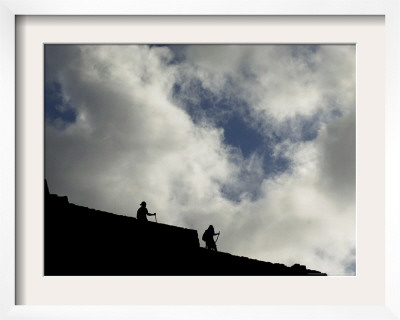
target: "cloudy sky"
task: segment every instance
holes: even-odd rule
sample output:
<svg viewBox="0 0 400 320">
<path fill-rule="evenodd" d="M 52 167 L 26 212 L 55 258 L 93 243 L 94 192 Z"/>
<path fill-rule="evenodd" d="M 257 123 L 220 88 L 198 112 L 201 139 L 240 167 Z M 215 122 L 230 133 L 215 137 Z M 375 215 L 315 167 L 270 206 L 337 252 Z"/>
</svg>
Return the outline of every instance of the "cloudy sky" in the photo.
<svg viewBox="0 0 400 320">
<path fill-rule="evenodd" d="M 355 139 L 355 46 L 347 45 L 45 45 L 45 173 L 52 194 L 68 195 L 70 202 L 122 215 L 135 216 L 140 202 L 146 200 L 150 212 L 156 212 L 159 222 L 198 230 L 200 235 L 211 223 L 220 234 L 218 250 L 271 262 L 289 265 L 296 263 L 333 275 L 354 275 L 356 270 Z"/>
</svg>

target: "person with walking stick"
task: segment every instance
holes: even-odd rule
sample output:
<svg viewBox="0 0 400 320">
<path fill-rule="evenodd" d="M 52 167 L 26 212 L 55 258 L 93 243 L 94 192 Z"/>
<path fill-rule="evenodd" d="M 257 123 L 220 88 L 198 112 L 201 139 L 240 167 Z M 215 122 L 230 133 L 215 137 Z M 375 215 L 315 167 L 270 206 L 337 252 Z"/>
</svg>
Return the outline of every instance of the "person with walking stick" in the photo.
<svg viewBox="0 0 400 320">
<path fill-rule="evenodd" d="M 202 237 L 202 240 L 205 241 L 206 245 L 206 248 L 210 250 L 214 250 L 217 251 L 216 242 L 218 239 L 220 232 L 216 233 L 215 234 L 214 228 L 211 224 L 206 231 L 204 233 Z M 217 240 L 214 241 L 214 236 L 217 235 Z"/>
<path fill-rule="evenodd" d="M 146 203 L 145 201 L 141 201 L 143 202 L 139 205 L 141 206 L 137 211 L 137 219 L 138 221 L 142 221 L 147 222 L 147 216 L 155 216 L 157 222 L 156 213 L 149 213 L 146 207 Z"/>
</svg>

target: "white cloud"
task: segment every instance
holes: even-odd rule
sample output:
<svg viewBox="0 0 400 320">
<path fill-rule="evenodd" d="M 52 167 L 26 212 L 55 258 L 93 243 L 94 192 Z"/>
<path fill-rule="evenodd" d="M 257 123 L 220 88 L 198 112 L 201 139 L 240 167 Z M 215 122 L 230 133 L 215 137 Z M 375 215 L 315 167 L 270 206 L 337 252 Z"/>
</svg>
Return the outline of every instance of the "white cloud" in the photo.
<svg viewBox="0 0 400 320">
<path fill-rule="evenodd" d="M 128 46 L 51 46 L 47 52 L 47 80 L 61 83 L 64 101 L 70 103 L 77 112 L 77 121 L 61 131 L 48 123 L 46 130 L 46 175 L 52 192 L 68 195 L 71 202 L 120 214 L 135 216 L 140 202 L 146 199 L 150 211 L 156 211 L 160 222 L 197 229 L 201 233 L 211 223 L 220 231 L 219 249 L 233 253 L 285 264 L 298 263 L 332 274 L 342 274 L 354 260 L 355 234 L 355 105 L 354 47 L 349 46 L 322 46 L 312 52 L 305 46 L 189 46 L 183 52 L 186 59 L 180 63 L 172 63 L 173 53 L 166 47 Z M 177 80 L 182 87 L 182 94 L 192 102 L 200 102 L 199 97 L 190 82 L 195 79 L 217 96 L 223 95 L 233 100 L 232 108 L 250 108 L 247 120 L 268 137 L 274 132 L 282 136 L 272 150 L 277 158 L 284 156 L 290 161 L 290 169 L 278 175 L 264 176 L 261 157 L 256 154 L 244 159 L 233 147 L 224 144 L 224 131 L 205 121 L 194 123 L 178 96 L 172 99 L 172 89 Z M 312 119 L 317 114 L 315 132 L 317 139 L 305 141 L 301 139 L 302 119 Z M 229 200 L 222 190 L 241 195 L 238 201 Z M 258 193 L 256 200 L 248 195 L 256 189 Z M 237 105 L 236 101 L 246 101 L 244 106 Z M 340 114 L 333 116 L 331 110 L 337 110 Z"/>
<path fill-rule="evenodd" d="M 201 80 L 203 86 L 216 93 L 224 92 L 226 96 L 233 95 L 241 98 L 249 103 L 256 124 L 264 126 L 263 130 L 267 132 L 276 129 L 285 121 L 292 121 L 297 116 L 310 117 L 321 110 L 325 112 L 337 109 L 344 111 L 352 110 L 355 105 L 355 47 L 350 45 L 302 46 L 279 45 L 263 46 L 203 46 L 190 46 L 186 51 L 188 62 L 196 71 L 196 77 Z M 185 72 L 191 71 L 186 67 Z"/>
</svg>

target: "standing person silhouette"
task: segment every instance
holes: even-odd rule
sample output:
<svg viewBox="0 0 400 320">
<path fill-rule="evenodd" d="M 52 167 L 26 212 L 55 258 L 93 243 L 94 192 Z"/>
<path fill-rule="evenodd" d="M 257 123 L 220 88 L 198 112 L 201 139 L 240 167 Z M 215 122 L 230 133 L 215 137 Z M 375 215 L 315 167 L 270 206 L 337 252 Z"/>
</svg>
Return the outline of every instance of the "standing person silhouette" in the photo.
<svg viewBox="0 0 400 320">
<path fill-rule="evenodd" d="M 137 219 L 138 221 L 142 221 L 147 222 L 147 216 L 154 216 L 157 214 L 155 213 L 149 213 L 146 207 L 146 203 L 145 201 L 141 201 L 143 202 L 139 205 L 142 206 L 138 209 L 137 214 Z"/>
<path fill-rule="evenodd" d="M 206 242 L 206 248 L 210 250 L 214 250 L 217 251 L 216 242 L 215 244 L 214 237 L 215 235 L 219 235 L 220 233 L 221 232 L 215 233 L 214 228 L 212 225 L 210 225 L 203 235 L 202 240 Z"/>
</svg>

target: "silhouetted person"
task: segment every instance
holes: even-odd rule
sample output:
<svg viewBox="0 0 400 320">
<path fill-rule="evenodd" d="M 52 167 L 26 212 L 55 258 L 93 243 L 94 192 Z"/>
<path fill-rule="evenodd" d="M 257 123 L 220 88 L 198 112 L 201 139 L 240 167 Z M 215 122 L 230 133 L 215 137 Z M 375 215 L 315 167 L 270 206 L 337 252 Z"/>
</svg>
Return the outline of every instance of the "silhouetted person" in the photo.
<svg viewBox="0 0 400 320">
<path fill-rule="evenodd" d="M 147 216 L 154 216 L 157 214 L 155 213 L 149 213 L 146 207 L 146 202 L 143 201 L 140 205 L 141 206 L 138 210 L 137 213 L 137 217 L 138 221 L 148 221 L 147 218 Z"/>
<path fill-rule="evenodd" d="M 212 225 L 210 225 L 203 235 L 202 240 L 206 242 L 206 248 L 210 250 L 214 250 L 217 251 L 216 242 L 215 244 L 214 237 L 215 235 L 219 235 L 220 233 L 221 232 L 215 233 L 214 228 Z"/>
</svg>

